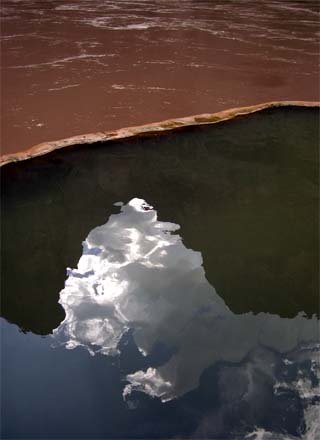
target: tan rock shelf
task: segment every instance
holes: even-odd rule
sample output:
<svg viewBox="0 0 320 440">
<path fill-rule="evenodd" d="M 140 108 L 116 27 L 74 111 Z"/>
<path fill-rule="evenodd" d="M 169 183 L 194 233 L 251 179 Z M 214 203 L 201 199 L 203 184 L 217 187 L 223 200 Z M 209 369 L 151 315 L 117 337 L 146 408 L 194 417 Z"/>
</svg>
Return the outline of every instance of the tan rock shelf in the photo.
<svg viewBox="0 0 320 440">
<path fill-rule="evenodd" d="M 59 140 L 46 142 L 38 144 L 24 151 L 6 155 L 0 157 L 0 166 L 13 162 L 26 160 L 35 157 L 44 155 L 55 150 L 77 145 L 86 144 L 138 137 L 151 136 L 162 134 L 189 127 L 203 125 L 210 125 L 258 112 L 269 108 L 284 107 L 320 107 L 320 102 L 308 101 L 274 101 L 256 105 L 234 108 L 212 114 L 208 113 L 180 118 L 171 119 L 144 125 L 129 127 L 111 131 L 104 131 L 80 135 L 75 136 Z"/>
</svg>

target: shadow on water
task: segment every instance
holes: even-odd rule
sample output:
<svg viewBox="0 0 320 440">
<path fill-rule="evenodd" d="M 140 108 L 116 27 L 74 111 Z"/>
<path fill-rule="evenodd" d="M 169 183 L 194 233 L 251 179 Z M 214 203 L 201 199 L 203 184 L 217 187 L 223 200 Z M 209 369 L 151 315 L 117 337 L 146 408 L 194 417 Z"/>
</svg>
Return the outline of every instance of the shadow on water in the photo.
<svg viewBox="0 0 320 440">
<path fill-rule="evenodd" d="M 126 203 L 134 197 L 141 197 L 157 208 L 160 217 L 181 225 L 181 234 L 185 246 L 202 252 L 206 277 L 234 313 L 269 312 L 285 317 L 292 317 L 303 311 L 309 316 L 318 312 L 318 256 L 317 252 L 318 224 L 318 111 L 314 109 L 283 108 L 264 111 L 247 117 L 211 126 L 194 128 L 168 135 L 75 147 L 23 162 L 6 165 L 2 170 L 2 316 L 24 330 L 47 335 L 64 319 L 64 312 L 58 303 L 59 292 L 63 287 L 66 276 L 65 267 L 75 267 L 81 253 L 81 243 L 93 227 L 103 223 L 116 209 L 112 204 L 120 200 Z"/>
</svg>

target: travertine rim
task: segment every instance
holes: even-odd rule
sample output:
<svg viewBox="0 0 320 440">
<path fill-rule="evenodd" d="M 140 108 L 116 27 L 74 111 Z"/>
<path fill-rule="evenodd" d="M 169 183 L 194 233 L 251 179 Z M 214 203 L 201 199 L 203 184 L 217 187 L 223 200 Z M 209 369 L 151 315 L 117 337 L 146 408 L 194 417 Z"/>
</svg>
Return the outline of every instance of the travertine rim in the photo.
<svg viewBox="0 0 320 440">
<path fill-rule="evenodd" d="M 232 119 L 242 115 L 248 115 L 268 108 L 288 106 L 309 107 L 320 107 L 320 102 L 316 101 L 273 101 L 256 105 L 234 108 L 210 114 L 210 113 L 196 115 L 180 118 L 169 119 L 164 121 L 137 126 L 130 127 L 109 131 L 103 131 L 75 136 L 55 141 L 40 143 L 24 151 L 5 155 L 0 158 L 0 166 L 14 162 L 22 161 L 47 154 L 55 150 L 65 148 L 72 145 L 89 144 L 136 137 L 140 137 L 148 135 L 152 136 L 160 133 L 170 132 L 180 128 L 202 125 L 209 125 Z"/>
</svg>

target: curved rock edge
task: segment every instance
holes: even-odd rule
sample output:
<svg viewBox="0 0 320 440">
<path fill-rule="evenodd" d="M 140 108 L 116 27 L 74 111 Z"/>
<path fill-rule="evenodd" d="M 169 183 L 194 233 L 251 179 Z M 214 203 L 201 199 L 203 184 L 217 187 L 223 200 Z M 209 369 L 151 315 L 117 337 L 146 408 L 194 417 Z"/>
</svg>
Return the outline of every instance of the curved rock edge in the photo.
<svg viewBox="0 0 320 440">
<path fill-rule="evenodd" d="M 37 144 L 26 150 L 11 154 L 4 155 L 0 157 L 0 167 L 10 163 L 22 161 L 47 154 L 53 151 L 71 146 L 78 145 L 91 144 L 99 142 L 105 142 L 113 140 L 119 140 L 137 137 L 150 136 L 172 132 L 172 131 L 189 127 L 205 125 L 210 125 L 236 118 L 240 116 L 249 115 L 269 108 L 286 107 L 320 107 L 320 101 L 273 101 L 256 105 L 233 108 L 210 114 L 210 113 L 201 114 L 179 118 L 175 118 L 148 124 L 117 129 L 118 130 L 105 131 L 73 136 L 68 138 Z"/>
</svg>

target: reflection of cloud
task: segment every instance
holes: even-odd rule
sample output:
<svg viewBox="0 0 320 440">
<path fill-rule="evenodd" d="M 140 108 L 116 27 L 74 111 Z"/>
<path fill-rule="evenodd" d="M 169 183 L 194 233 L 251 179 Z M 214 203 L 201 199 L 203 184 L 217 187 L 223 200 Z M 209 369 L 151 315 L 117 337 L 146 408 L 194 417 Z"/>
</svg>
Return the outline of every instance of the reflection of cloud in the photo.
<svg viewBox="0 0 320 440">
<path fill-rule="evenodd" d="M 316 401 L 319 395 L 318 381 L 319 375 L 319 353 L 316 346 L 312 345 L 300 347 L 283 356 L 274 351 L 259 347 L 251 351 L 244 361 L 239 364 L 224 365 L 217 375 L 218 379 L 218 393 L 221 400 L 219 406 L 211 411 L 205 412 L 191 438 L 225 438 L 224 434 L 230 431 L 230 425 L 236 422 L 235 438 L 240 438 L 254 440 L 295 440 L 299 439 L 314 440 L 320 437 L 320 429 L 319 424 L 320 408 Z M 242 436 L 239 437 L 239 431 L 242 427 Z"/>
<path fill-rule="evenodd" d="M 107 223 L 92 230 L 83 245 L 83 254 L 79 261 L 77 269 L 68 269 L 68 277 L 64 288 L 60 294 L 60 302 L 65 309 L 66 317 L 56 333 L 63 333 L 67 339 L 67 347 L 72 348 L 79 345 L 85 346 L 92 352 L 99 351 L 106 354 L 117 353 L 117 346 L 123 334 L 130 328 L 135 329 L 134 337 L 138 347 L 143 353 L 148 353 L 161 334 L 161 340 L 170 345 L 178 344 L 187 325 L 197 318 L 197 312 L 203 304 L 211 308 L 214 315 L 227 315 L 232 314 L 205 278 L 201 254 L 185 248 L 179 236 L 170 233 L 179 229 L 178 224 L 158 222 L 156 212 L 142 200 L 134 199 L 122 209 L 120 214 L 111 216 Z M 177 307 L 181 308 L 177 315 Z"/>
<path fill-rule="evenodd" d="M 121 212 L 110 217 L 107 223 L 92 230 L 83 244 L 83 253 L 75 270 L 68 269 L 68 277 L 64 288 L 60 294 L 60 302 L 66 311 L 66 318 L 54 334 L 65 337 L 67 349 L 82 345 L 92 353 L 117 354 L 120 338 L 129 329 L 133 329 L 135 342 L 142 354 L 148 354 L 157 341 L 179 348 L 168 362 L 160 367 L 136 372 L 127 376 L 129 384 L 125 387 L 124 396 L 128 396 L 134 389 L 166 401 L 181 395 L 197 387 L 203 371 L 218 361 L 242 365 L 224 370 L 220 377 L 221 395 L 225 402 L 246 401 L 253 411 L 257 404 L 256 393 L 266 377 L 273 378 L 276 359 L 286 354 L 289 363 L 296 362 L 296 354 L 290 359 L 288 353 L 298 353 L 302 344 L 306 347 L 317 341 L 317 318 L 307 319 L 301 315 L 289 320 L 265 313 L 234 315 L 206 279 L 203 267 L 201 253 L 185 248 L 179 235 L 173 233 L 180 227 L 172 223 L 158 222 L 156 211 L 141 199 L 133 199 L 128 204 L 121 207 Z M 235 376 L 241 381 L 236 387 Z"/>
</svg>

